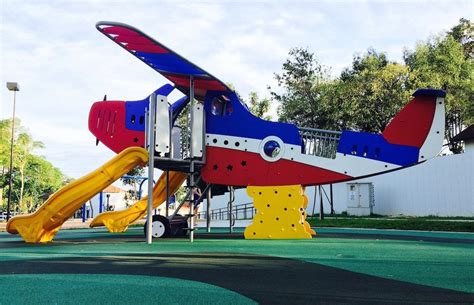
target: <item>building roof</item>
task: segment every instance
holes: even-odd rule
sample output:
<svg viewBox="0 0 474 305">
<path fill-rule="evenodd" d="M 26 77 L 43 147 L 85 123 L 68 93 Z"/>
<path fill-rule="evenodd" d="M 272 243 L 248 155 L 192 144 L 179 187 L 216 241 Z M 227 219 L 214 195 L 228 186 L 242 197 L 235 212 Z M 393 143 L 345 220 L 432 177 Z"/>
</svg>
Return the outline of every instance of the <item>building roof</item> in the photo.
<svg viewBox="0 0 474 305">
<path fill-rule="evenodd" d="M 452 142 L 464 141 L 474 139 L 474 125 L 472 125 L 466 128 L 454 137 L 452 138 Z"/>
<path fill-rule="evenodd" d="M 120 193 L 125 191 L 123 190 L 122 189 L 118 187 L 113 185 L 110 185 L 106 187 L 103 191 L 105 193 Z"/>
</svg>

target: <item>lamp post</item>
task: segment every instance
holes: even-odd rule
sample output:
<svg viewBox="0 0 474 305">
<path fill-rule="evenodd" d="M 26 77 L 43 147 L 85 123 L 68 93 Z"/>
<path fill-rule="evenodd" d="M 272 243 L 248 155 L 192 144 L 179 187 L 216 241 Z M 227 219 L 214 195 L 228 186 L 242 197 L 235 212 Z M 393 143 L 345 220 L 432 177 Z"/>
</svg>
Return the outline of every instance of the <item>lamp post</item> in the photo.
<svg viewBox="0 0 474 305">
<path fill-rule="evenodd" d="M 12 193 L 12 182 L 13 160 L 13 155 L 14 133 L 15 118 L 16 96 L 16 92 L 19 91 L 19 87 L 18 83 L 14 82 L 7 82 L 6 84 L 7 88 L 9 91 L 13 91 L 14 95 L 13 102 L 13 113 L 12 122 L 11 141 L 10 158 L 9 179 L 9 190 L 7 206 L 7 222 L 10 218 L 10 209 Z"/>
</svg>

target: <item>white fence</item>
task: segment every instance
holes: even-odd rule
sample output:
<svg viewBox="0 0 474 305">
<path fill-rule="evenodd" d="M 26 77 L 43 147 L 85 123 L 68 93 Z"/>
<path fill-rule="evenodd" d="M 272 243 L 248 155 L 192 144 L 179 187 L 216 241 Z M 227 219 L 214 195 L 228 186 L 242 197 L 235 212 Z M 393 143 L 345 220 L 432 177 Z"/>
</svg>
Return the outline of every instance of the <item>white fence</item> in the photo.
<svg viewBox="0 0 474 305">
<path fill-rule="evenodd" d="M 391 173 L 360 180 L 360 182 L 373 182 L 375 189 L 375 202 L 374 213 L 384 215 L 395 215 L 426 216 L 430 215 L 443 216 L 474 216 L 474 156 L 472 152 L 463 154 L 438 157 L 416 166 Z M 337 212 L 345 211 L 347 204 L 347 192 L 345 183 L 334 184 L 334 196 L 335 208 Z"/>
</svg>

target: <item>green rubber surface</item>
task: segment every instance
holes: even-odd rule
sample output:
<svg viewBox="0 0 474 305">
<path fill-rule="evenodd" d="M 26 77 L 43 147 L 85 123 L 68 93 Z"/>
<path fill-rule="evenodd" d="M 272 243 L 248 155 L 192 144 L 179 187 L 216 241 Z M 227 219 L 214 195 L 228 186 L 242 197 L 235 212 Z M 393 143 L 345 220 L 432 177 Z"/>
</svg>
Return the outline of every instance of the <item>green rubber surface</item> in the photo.
<svg viewBox="0 0 474 305">
<path fill-rule="evenodd" d="M 155 299 L 155 303 L 168 305 L 183 304 L 205 305 L 215 303 L 216 299 L 222 304 L 251 305 L 258 304 L 250 299 L 231 291 L 205 283 L 173 278 L 130 275 L 96 274 L 22 274 L 18 275 L 0 275 L 0 304 L 46 304 L 50 305 L 61 304 L 149 304 L 151 299 Z"/>
<path fill-rule="evenodd" d="M 344 270 L 388 280 L 392 280 L 472 294 L 474 299 L 474 234 L 462 233 L 428 232 L 385 230 L 371 230 L 316 228 L 318 236 L 310 240 L 242 240 L 242 229 L 236 229 L 234 234 L 226 234 L 228 229 L 213 229 L 212 234 L 204 234 L 202 230 L 197 232 L 195 242 L 191 244 L 187 239 L 163 239 L 155 241 L 152 245 L 144 244 L 143 228 L 130 228 L 126 233 L 110 234 L 103 229 L 65 230 L 60 232 L 53 243 L 40 245 L 25 244 L 16 236 L 0 233 L 0 267 L 27 261 L 31 264 L 50 264 L 50 260 L 58 260 L 64 269 L 73 262 L 80 272 L 82 264 L 98 264 L 97 269 L 113 260 L 113 264 L 137 264 L 141 260 L 149 260 L 162 257 L 181 257 L 165 276 L 173 275 L 173 270 L 179 268 L 187 275 L 186 268 L 201 269 L 205 274 L 214 259 L 224 261 L 219 268 L 226 268 L 228 263 L 239 270 L 232 260 L 224 259 L 219 255 L 253 255 L 288 259 L 337 269 L 317 270 L 307 276 L 316 278 L 326 272 L 331 275 L 338 270 Z M 331 287 L 337 287 L 345 278 L 345 274 L 338 274 L 336 278 L 321 278 L 322 283 L 330 283 Z M 204 254 L 211 262 L 204 267 L 199 266 Z M 249 259 L 256 268 L 264 259 Z M 0 295 L 5 295 L 3 283 L 0 287 Z M 304 266 L 295 265 L 298 270 L 305 270 Z M 251 265 L 248 273 L 250 277 L 254 269 Z M 19 273 L 28 273 L 28 268 Z M 273 289 L 269 278 L 269 289 Z M 9 267 L 3 270 L 16 270 Z M 271 266 L 269 271 L 278 267 Z M 114 272 L 113 268 L 106 272 Z M 140 258 L 135 262 L 134 257 Z M 282 262 L 275 262 L 276 266 Z M 77 276 L 81 278 L 89 275 Z M 412 290 L 419 291 L 418 287 Z"/>
</svg>

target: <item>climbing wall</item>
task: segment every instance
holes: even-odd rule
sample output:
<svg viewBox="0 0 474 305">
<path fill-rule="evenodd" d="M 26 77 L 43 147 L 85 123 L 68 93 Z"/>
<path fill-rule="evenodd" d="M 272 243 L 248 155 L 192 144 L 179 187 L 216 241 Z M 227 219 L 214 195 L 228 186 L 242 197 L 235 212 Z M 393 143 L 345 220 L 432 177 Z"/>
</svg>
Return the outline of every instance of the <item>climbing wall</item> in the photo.
<svg viewBox="0 0 474 305">
<path fill-rule="evenodd" d="M 257 210 L 253 223 L 246 228 L 244 233 L 245 239 L 310 239 L 315 233 L 306 221 L 306 208 L 308 203 L 308 199 L 301 185 L 292 185 L 290 186 L 267 186 L 263 187 L 251 186 L 247 187 L 247 192 L 249 196 L 253 198 L 254 206 Z"/>
</svg>

